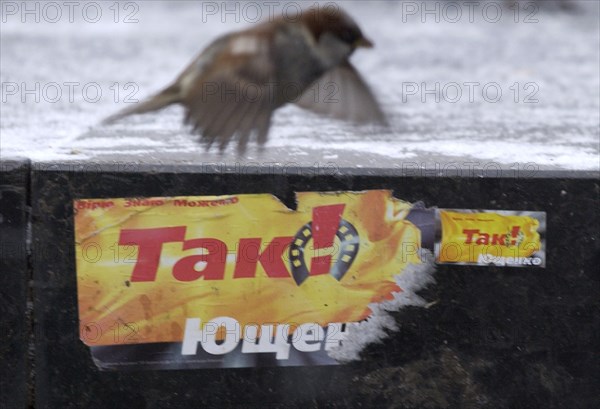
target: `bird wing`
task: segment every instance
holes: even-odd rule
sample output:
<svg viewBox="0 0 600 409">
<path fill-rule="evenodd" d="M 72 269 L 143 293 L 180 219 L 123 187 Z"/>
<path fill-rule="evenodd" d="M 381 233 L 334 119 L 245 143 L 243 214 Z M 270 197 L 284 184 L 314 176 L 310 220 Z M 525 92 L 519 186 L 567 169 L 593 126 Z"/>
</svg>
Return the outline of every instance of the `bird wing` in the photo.
<svg viewBox="0 0 600 409">
<path fill-rule="evenodd" d="M 339 119 L 347 120 L 358 123 L 373 123 L 383 125 L 387 124 L 385 116 L 369 87 L 351 64 L 347 62 L 329 70 L 306 90 L 295 103 L 301 107 L 310 111 Z"/>
<path fill-rule="evenodd" d="M 194 131 L 201 135 L 201 140 L 209 147 L 217 141 L 221 152 L 235 136 L 238 140 L 238 150 L 244 151 L 251 135 L 255 134 L 260 146 L 266 142 L 273 112 L 279 106 L 269 86 L 275 82 L 275 70 L 270 53 L 269 37 L 260 32 L 251 36 L 247 32 L 243 35 L 229 36 L 209 60 L 201 55 L 180 77 L 178 81 L 182 86 L 184 95 L 183 102 L 187 110 L 185 122 L 193 127 Z"/>
</svg>

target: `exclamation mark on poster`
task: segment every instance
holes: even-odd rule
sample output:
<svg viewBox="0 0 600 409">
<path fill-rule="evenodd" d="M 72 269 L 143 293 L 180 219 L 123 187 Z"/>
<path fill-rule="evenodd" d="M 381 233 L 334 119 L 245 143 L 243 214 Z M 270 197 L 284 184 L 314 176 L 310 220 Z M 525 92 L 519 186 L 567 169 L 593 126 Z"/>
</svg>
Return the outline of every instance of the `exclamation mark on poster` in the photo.
<svg viewBox="0 0 600 409">
<path fill-rule="evenodd" d="M 518 226 L 513 226 L 511 231 L 511 235 L 513 239 L 511 241 L 511 245 L 513 245 L 513 246 L 517 244 L 517 240 L 520 229 L 520 227 Z"/>
<path fill-rule="evenodd" d="M 333 246 L 337 231 L 339 227 L 345 206 L 345 204 L 324 206 L 313 208 L 312 234 L 313 244 L 313 250 L 315 254 L 326 252 L 331 253 L 330 249 Z M 331 266 L 332 256 L 330 255 L 318 256 L 313 257 L 311 261 L 310 275 L 320 275 L 329 273 Z"/>
</svg>

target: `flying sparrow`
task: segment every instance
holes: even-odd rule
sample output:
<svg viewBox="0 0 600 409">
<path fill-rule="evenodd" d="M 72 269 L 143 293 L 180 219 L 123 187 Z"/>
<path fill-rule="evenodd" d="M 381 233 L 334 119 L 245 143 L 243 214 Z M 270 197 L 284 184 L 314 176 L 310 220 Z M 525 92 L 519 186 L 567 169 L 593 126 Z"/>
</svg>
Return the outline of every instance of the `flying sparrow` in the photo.
<svg viewBox="0 0 600 409">
<path fill-rule="evenodd" d="M 174 83 L 147 100 L 107 118 L 104 122 L 110 123 L 127 116 L 155 111 L 177 103 L 182 104 L 186 109 L 185 123 L 191 125 L 209 148 L 216 141 L 222 152 L 231 140 L 237 139 L 239 152 L 243 152 L 251 136 L 255 136 L 260 147 L 266 142 L 273 112 L 289 102 L 314 112 L 359 123 L 374 123 L 385 124 L 385 117 L 369 88 L 348 59 L 358 47 L 373 47 L 372 42 L 365 37 L 353 19 L 340 8 L 328 8 L 304 10 L 301 17 L 293 21 L 279 18 L 246 30 L 225 35 L 214 41 L 184 70 Z"/>
</svg>

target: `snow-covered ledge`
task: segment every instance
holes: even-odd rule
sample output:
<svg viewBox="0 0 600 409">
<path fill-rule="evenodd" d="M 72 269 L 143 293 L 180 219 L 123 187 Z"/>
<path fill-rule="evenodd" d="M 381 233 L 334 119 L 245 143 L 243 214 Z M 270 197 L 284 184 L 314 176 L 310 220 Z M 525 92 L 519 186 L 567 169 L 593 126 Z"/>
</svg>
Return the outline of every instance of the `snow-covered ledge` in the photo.
<svg viewBox="0 0 600 409">
<path fill-rule="evenodd" d="M 3 16 L 1 43 L 2 47 L 2 158 L 25 157 L 35 162 L 133 162 L 149 164 L 184 165 L 215 163 L 233 166 L 246 163 L 308 166 L 334 164 L 339 167 L 391 169 L 435 175 L 437 170 L 453 175 L 456 169 L 493 172 L 500 168 L 515 175 L 532 170 L 565 170 L 598 171 L 600 128 L 598 2 L 582 1 L 566 12 L 543 4 L 539 9 L 521 8 L 519 14 L 505 5 L 497 22 L 490 8 L 461 9 L 463 16 L 455 22 L 455 12 L 441 4 L 438 16 L 427 14 L 421 2 L 340 2 L 376 43 L 376 49 L 356 52 L 353 60 L 382 103 L 392 125 L 388 131 L 378 131 L 320 117 L 290 105 L 276 112 L 269 142 L 261 154 L 254 145 L 240 158 L 232 146 L 222 156 L 216 151 L 207 152 L 182 125 L 182 109 L 176 106 L 160 113 L 130 118 L 108 128 L 98 125 L 103 118 L 126 106 L 128 101 L 139 100 L 167 85 L 202 48 L 221 34 L 251 25 L 249 11 L 225 15 L 194 2 L 137 2 L 135 8 L 122 6 L 118 15 L 107 4 L 99 21 L 91 23 L 92 7 L 74 9 L 71 23 L 66 9 L 57 23 L 51 23 L 51 11 L 40 6 L 39 15 L 23 15 L 23 9 Z"/>
</svg>

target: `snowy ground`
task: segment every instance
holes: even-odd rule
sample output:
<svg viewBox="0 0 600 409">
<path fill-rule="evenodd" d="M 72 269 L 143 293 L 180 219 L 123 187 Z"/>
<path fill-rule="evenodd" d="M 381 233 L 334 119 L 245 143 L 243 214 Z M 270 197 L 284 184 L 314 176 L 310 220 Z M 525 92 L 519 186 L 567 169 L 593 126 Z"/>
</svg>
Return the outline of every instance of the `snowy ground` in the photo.
<svg viewBox="0 0 600 409">
<path fill-rule="evenodd" d="M 391 129 L 382 133 L 319 117 L 291 106 L 278 110 L 266 150 L 260 154 L 254 147 L 241 159 L 232 148 L 223 155 L 205 151 L 181 124 L 182 109 L 174 106 L 158 114 L 135 117 L 109 127 L 98 126 L 100 120 L 127 105 L 125 98 L 141 99 L 168 84 L 204 46 L 220 34 L 249 26 L 257 14 L 244 3 L 227 2 L 231 14 L 224 14 L 219 2 L 76 2 L 69 8 L 62 2 L 29 2 L 30 15 L 22 2 L 1 1 L 1 59 L 2 106 L 0 131 L 2 158 L 27 157 L 35 161 L 134 161 L 142 163 L 191 164 L 210 162 L 292 162 L 302 165 L 330 162 L 367 167 L 434 166 L 438 163 L 462 167 L 481 167 L 490 162 L 508 169 L 520 169 L 533 162 L 539 169 L 599 170 L 600 130 L 600 51 L 599 4 L 594 1 L 575 1 L 575 7 L 565 11 L 554 5 L 523 3 L 518 14 L 503 2 L 479 2 L 475 6 L 459 1 L 450 7 L 446 1 L 378 2 L 338 2 L 354 16 L 377 47 L 372 50 L 360 50 L 352 59 L 377 94 L 390 119 Z M 294 15 L 296 3 L 272 2 L 261 12 Z M 495 22 L 498 9 L 503 15 Z M 495 102 L 498 89 L 503 95 Z"/>
</svg>

